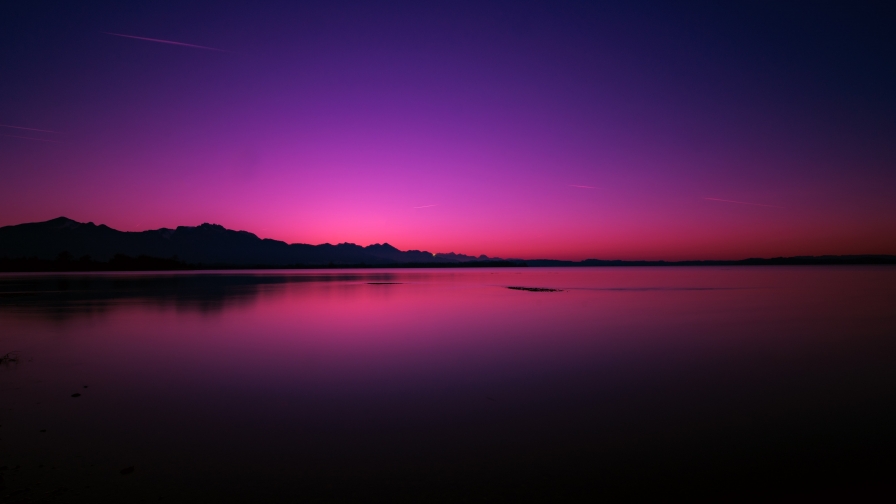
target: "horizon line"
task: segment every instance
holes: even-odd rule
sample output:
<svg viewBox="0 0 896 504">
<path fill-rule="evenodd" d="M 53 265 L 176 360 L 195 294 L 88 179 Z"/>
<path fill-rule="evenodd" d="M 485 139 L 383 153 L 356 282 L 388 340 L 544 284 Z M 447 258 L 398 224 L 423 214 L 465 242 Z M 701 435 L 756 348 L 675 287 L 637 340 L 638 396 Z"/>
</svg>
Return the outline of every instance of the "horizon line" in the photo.
<svg viewBox="0 0 896 504">
<path fill-rule="evenodd" d="M 405 250 L 397 249 L 401 252 L 417 251 L 433 255 L 447 255 L 451 254 L 468 256 L 477 259 L 483 255 L 492 261 L 553 261 L 571 263 L 579 263 L 587 261 L 595 261 L 633 263 L 671 263 L 694 262 L 734 262 L 752 260 L 765 260 L 811 258 L 840 257 L 879 257 L 896 258 L 896 254 L 876 253 L 841 254 L 793 255 L 788 256 L 782 255 L 767 257 L 756 256 L 737 259 L 678 259 L 674 260 L 666 259 L 600 259 L 593 256 L 577 260 L 571 259 L 533 258 L 529 259 L 510 257 L 505 258 L 484 254 L 466 254 L 453 251 L 433 253 L 425 250 L 409 248 Z M 248 232 L 260 240 L 268 240 L 277 241 L 290 245 L 308 245 L 312 246 L 333 245 L 329 242 L 315 244 L 296 242 L 291 243 L 287 241 L 260 237 L 256 234 L 245 230 L 233 230 L 219 224 L 205 223 L 195 226 L 178 226 L 172 229 L 164 227 L 139 231 L 122 231 L 103 224 L 94 224 L 93 221 L 81 222 L 63 216 L 44 221 L 30 222 L 0 226 L 0 231 L 4 228 L 46 223 L 58 220 L 66 220 L 82 225 L 104 226 L 119 233 L 137 233 L 166 230 L 172 231 L 182 227 L 187 228 L 196 228 L 206 225 L 220 226 L 228 231 L 237 232 Z M 387 244 L 388 241 L 373 243 L 366 245 L 359 245 L 353 242 L 344 241 L 337 244 L 347 244 L 365 248 L 375 245 Z"/>
</svg>

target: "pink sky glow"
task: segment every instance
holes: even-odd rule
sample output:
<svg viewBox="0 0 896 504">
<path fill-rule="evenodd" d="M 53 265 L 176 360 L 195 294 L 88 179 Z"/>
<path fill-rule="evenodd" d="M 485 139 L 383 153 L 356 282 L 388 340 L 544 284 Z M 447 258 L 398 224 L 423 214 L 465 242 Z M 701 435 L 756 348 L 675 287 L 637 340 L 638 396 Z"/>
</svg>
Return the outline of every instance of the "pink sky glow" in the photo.
<svg viewBox="0 0 896 504">
<path fill-rule="evenodd" d="M 9 25 L 8 36 L 25 42 L 0 60 L 5 76 L 0 133 L 0 226 L 67 217 L 130 231 L 211 223 L 293 243 L 389 243 L 399 248 L 516 258 L 601 259 L 734 259 L 757 256 L 896 253 L 896 104 L 885 65 L 848 56 L 867 52 L 881 32 L 807 31 L 792 24 L 742 31 L 680 13 L 686 7 L 658 6 L 670 15 L 643 16 L 621 7 L 599 12 L 527 7 L 502 9 L 463 5 L 392 10 L 298 5 L 293 8 L 232 7 L 175 16 L 149 8 L 144 16 L 116 6 L 98 19 L 35 11 L 35 25 Z M 840 44 L 814 45 L 819 33 Z M 804 59 L 803 43 L 818 53 Z"/>
</svg>

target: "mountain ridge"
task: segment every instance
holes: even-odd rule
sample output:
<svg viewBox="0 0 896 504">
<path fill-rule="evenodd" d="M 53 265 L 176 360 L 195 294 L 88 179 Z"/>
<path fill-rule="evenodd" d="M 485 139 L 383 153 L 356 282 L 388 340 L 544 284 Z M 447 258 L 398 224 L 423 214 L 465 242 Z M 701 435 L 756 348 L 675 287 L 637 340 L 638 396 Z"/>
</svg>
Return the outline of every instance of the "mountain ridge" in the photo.
<svg viewBox="0 0 896 504">
<path fill-rule="evenodd" d="M 364 246 L 348 243 L 314 245 L 298 243 L 291 244 L 268 238 L 261 238 L 251 232 L 232 230 L 218 224 L 204 223 L 197 226 L 182 226 L 142 231 L 119 231 L 102 224 L 82 223 L 63 216 L 46 221 L 0 227 L 0 258 L 35 258 L 45 260 L 55 259 L 65 252 L 75 259 L 86 256 L 95 261 L 108 261 L 117 255 L 173 258 L 192 264 L 216 264 L 269 266 L 274 265 L 381 264 L 484 261 L 492 259 L 485 256 L 475 257 L 452 253 L 433 254 L 427 251 L 415 250 L 402 251 L 387 243 Z"/>
<path fill-rule="evenodd" d="M 267 238 L 260 238 L 251 232 L 231 230 L 217 224 L 204 223 L 198 226 L 182 226 L 142 231 L 118 231 L 103 224 L 83 223 L 64 217 L 44 221 L 0 227 L 0 271 L 60 271 L 68 268 L 88 270 L 143 269 L 186 269 L 300 267 L 379 267 L 502 266 L 564 267 L 579 266 L 700 266 L 896 264 L 896 255 L 807 256 L 741 259 L 737 260 L 687 260 L 683 261 L 615 260 L 586 259 L 582 261 L 505 259 L 450 253 L 434 253 L 418 250 L 402 251 L 386 242 L 364 246 L 348 243 L 311 245 L 298 243 L 292 244 Z"/>
</svg>

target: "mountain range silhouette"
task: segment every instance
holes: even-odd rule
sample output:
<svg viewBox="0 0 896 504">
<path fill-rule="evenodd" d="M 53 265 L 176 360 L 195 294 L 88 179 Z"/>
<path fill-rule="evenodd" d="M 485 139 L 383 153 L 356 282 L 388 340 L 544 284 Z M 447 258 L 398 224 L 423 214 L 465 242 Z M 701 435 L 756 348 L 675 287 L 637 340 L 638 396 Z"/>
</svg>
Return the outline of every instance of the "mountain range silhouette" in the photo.
<svg viewBox="0 0 896 504">
<path fill-rule="evenodd" d="M 313 245 L 307 244 L 293 244 L 259 237 L 246 231 L 233 231 L 216 224 L 207 224 L 134 232 L 124 232 L 90 222 L 82 223 L 63 217 L 47 221 L 0 227 L 0 271 L 51 271 L 138 270 L 300 267 L 364 267 L 521 266 L 551 267 L 574 266 L 710 266 L 896 264 L 896 255 L 839 255 L 756 258 L 732 260 L 645 261 L 587 259 L 582 261 L 505 259 L 449 253 L 433 253 L 417 250 L 402 251 L 387 243 L 362 246 L 350 243 Z"/>
<path fill-rule="evenodd" d="M 313 245 L 305 244 L 288 244 L 282 241 L 261 238 L 249 232 L 229 230 L 220 225 L 207 223 L 197 226 L 180 226 L 175 229 L 164 228 L 139 232 L 125 232 L 91 222 L 82 223 L 63 217 L 47 221 L 0 227 L 0 258 L 35 258 L 45 260 L 57 259 L 61 255 L 75 259 L 87 256 L 94 261 L 109 261 L 117 255 L 174 258 L 186 263 L 211 265 L 215 264 L 271 266 L 284 265 L 381 265 L 411 263 L 456 263 L 491 260 L 486 255 L 476 257 L 453 253 L 439 254 L 416 250 L 402 251 L 387 243 L 362 246 L 350 243 Z"/>
</svg>

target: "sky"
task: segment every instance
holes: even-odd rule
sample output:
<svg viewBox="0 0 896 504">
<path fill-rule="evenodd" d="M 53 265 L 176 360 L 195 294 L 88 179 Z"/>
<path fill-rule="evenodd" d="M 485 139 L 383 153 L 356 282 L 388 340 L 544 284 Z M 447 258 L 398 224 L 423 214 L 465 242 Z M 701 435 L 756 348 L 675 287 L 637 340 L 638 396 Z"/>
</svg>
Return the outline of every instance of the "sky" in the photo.
<svg viewBox="0 0 896 504">
<path fill-rule="evenodd" d="M 71 2 L 9 1 L 0 3 L 0 226 L 65 217 L 130 231 L 212 223 L 292 243 L 389 243 L 399 248 L 529 259 L 714 259 L 833 254 L 896 254 L 896 11 L 886 3 L 762 2 L 223 2 Z"/>
</svg>

